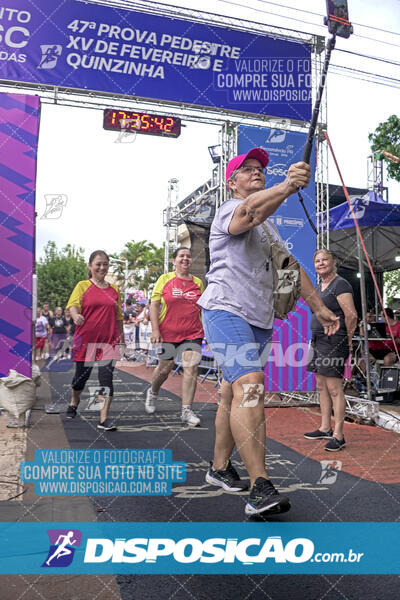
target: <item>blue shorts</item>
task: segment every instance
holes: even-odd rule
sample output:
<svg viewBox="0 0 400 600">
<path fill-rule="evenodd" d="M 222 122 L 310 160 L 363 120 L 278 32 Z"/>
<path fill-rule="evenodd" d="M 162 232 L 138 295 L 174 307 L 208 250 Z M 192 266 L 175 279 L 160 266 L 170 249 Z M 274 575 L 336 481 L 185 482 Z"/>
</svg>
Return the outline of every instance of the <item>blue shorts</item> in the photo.
<svg viewBox="0 0 400 600">
<path fill-rule="evenodd" d="M 228 382 L 232 383 L 242 376 L 254 372 L 263 372 L 269 356 L 273 330 L 260 328 L 246 322 L 245 319 L 230 312 L 222 310 L 210 310 L 202 309 L 202 321 L 206 339 L 223 374 L 223 378 Z"/>
</svg>

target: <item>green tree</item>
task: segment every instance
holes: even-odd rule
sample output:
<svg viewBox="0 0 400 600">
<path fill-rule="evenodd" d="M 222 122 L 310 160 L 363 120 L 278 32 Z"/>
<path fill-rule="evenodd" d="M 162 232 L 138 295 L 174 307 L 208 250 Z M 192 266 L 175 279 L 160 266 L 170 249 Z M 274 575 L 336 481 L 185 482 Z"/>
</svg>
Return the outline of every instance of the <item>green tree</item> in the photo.
<svg viewBox="0 0 400 600">
<path fill-rule="evenodd" d="M 158 248 L 152 243 L 144 240 L 139 242 L 131 241 L 126 243 L 122 251 L 111 255 L 111 257 L 120 260 L 128 260 L 128 285 L 140 289 L 146 293 L 148 292 L 149 288 L 158 278 L 163 273 L 164 255 L 164 248 Z M 111 268 L 117 277 L 119 285 L 123 286 L 125 266 L 121 263 L 114 263 Z"/>
<path fill-rule="evenodd" d="M 377 152 L 382 151 L 386 151 L 400 158 L 400 118 L 395 115 L 391 115 L 386 121 L 379 124 L 374 133 L 370 133 L 368 136 L 371 146 L 372 151 Z M 399 182 L 400 182 L 400 164 L 396 164 L 386 159 L 387 163 L 387 172 L 389 177 Z"/>
<path fill-rule="evenodd" d="M 400 297 L 400 269 L 384 272 L 384 280 L 385 294 L 387 302 L 390 305 L 396 297 Z"/>
<path fill-rule="evenodd" d="M 38 306 L 42 306 L 44 302 L 48 301 L 52 310 L 57 306 L 65 307 L 72 291 L 76 284 L 81 280 L 87 279 L 88 273 L 87 265 L 83 253 L 83 248 L 77 248 L 69 244 L 62 249 L 58 249 L 55 242 L 49 240 L 44 249 L 44 257 L 39 260 L 36 264 L 36 272 L 38 279 Z"/>
<path fill-rule="evenodd" d="M 140 288 L 147 293 L 148 293 L 150 287 L 154 285 L 159 277 L 163 274 L 164 270 L 164 247 L 159 248 L 155 248 L 148 252 L 146 258 L 146 268 L 143 276 L 140 283 Z"/>
</svg>

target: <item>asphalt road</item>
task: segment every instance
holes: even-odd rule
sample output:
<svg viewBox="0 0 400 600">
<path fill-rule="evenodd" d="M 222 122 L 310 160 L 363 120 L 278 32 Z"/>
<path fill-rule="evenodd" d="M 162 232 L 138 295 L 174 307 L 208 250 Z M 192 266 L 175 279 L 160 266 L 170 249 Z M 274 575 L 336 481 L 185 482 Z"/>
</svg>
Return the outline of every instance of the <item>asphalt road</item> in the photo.
<svg viewBox="0 0 400 600">
<path fill-rule="evenodd" d="M 180 398 L 170 391 L 163 391 L 154 416 L 144 413 L 144 393 L 148 386 L 147 381 L 116 370 L 112 415 L 118 423 L 119 431 L 101 433 L 96 429 L 97 413 L 85 409 L 85 394 L 80 415 L 74 420 L 62 420 L 71 448 L 171 448 L 174 460 L 187 462 L 187 482 L 174 484 L 172 495 L 168 497 L 92 497 L 92 501 L 101 521 L 174 521 L 178 522 L 227 521 L 248 522 L 243 512 L 248 493 L 227 494 L 205 482 L 204 477 L 212 451 L 216 405 L 211 403 L 196 403 L 194 407 L 201 420 L 201 428 L 187 428 L 181 425 L 179 412 Z M 267 446 L 267 464 L 271 478 L 278 489 L 290 496 L 292 507 L 290 512 L 264 519 L 265 527 L 270 522 L 309 522 L 394 521 L 399 519 L 400 483 L 383 484 L 357 476 L 342 469 L 341 460 L 344 452 L 323 457 L 333 462 L 328 466 L 282 443 L 269 439 Z M 156 599 L 192 600 L 236 598 L 254 600 L 336 599 L 341 600 L 397 599 L 400 580 L 399 576 L 357 576 L 321 575 L 317 576 L 271 575 L 246 576 L 208 575 L 120 575 L 117 580 L 123 600 Z M 51 372 L 50 379 L 54 394 L 67 399 L 71 376 L 70 372 Z M 233 462 L 244 478 L 245 472 L 239 456 L 234 454 Z M 276 419 L 285 418 L 285 408 L 277 411 Z M 96 385 L 95 378 L 88 383 Z"/>
</svg>

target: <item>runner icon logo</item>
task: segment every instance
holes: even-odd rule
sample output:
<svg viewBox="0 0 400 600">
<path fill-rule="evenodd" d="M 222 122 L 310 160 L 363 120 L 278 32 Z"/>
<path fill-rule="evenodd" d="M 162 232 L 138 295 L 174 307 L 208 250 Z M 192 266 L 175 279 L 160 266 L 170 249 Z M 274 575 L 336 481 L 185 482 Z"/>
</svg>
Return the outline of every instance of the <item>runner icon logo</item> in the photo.
<svg viewBox="0 0 400 600">
<path fill-rule="evenodd" d="M 60 218 L 65 207 L 67 203 L 67 196 L 64 194 L 45 194 L 46 207 L 41 219 L 56 219 Z"/>
<path fill-rule="evenodd" d="M 58 59 L 61 55 L 62 49 L 62 45 L 50 44 L 46 44 L 44 45 L 40 45 L 42 56 L 39 65 L 36 67 L 39 69 L 53 69 L 57 64 Z"/>
<path fill-rule="evenodd" d="M 321 474 L 317 484 L 331 485 L 335 483 L 337 479 L 339 471 L 341 470 L 342 465 L 342 461 L 332 460 L 324 460 L 320 461 L 321 467 Z"/>
<path fill-rule="evenodd" d="M 57 529 L 47 530 L 48 537 L 49 535 L 50 547 L 46 559 L 41 566 L 44 567 L 68 567 L 72 562 L 76 547 L 81 546 L 82 534 L 83 533 L 79 530 Z"/>
</svg>

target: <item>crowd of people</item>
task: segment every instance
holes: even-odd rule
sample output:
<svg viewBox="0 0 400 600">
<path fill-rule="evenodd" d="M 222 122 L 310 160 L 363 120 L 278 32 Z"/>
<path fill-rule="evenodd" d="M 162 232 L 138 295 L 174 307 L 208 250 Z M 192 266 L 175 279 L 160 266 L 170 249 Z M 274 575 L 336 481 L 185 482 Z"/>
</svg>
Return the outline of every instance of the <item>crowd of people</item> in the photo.
<svg viewBox="0 0 400 600">
<path fill-rule="evenodd" d="M 202 343 L 205 338 L 222 372 L 221 397 L 216 415 L 213 457 L 205 476 L 207 482 L 229 492 L 251 491 L 244 512 L 253 516 L 270 511 L 284 511 L 290 508 L 289 499 L 277 491 L 266 472 L 265 372 L 274 323 L 274 284 L 270 238 L 285 247 L 278 230 L 268 218 L 298 189 L 308 187 L 311 175 L 310 166 L 301 161 L 290 166 L 286 178 L 279 184 L 266 189 L 265 171 L 269 158 L 264 149 L 254 148 L 247 153 L 234 157 L 227 165 L 226 180 L 230 196 L 218 209 L 211 227 L 209 240 L 210 260 L 206 290 L 200 279 L 190 273 L 192 261 L 190 248 L 178 247 L 173 255 L 174 270 L 161 276 L 155 285 L 150 302 L 142 305 L 127 300 L 123 312 L 121 296 L 117 286 L 106 282 L 110 259 L 104 250 L 96 250 L 90 255 L 88 279 L 78 283 L 72 293 L 64 313 L 59 306 L 52 315 L 47 302 L 39 311 L 36 326 L 36 351 L 46 359 L 50 346 L 57 348 L 73 333 L 72 353 L 75 364 L 71 399 L 66 415 L 70 420 L 76 417 L 81 394 L 94 366 L 98 367 L 98 377 L 102 392 L 98 399 L 100 410 L 98 428 L 108 431 L 118 428 L 108 414 L 113 396 L 113 374 L 115 362 L 126 353 L 124 325 L 133 325 L 135 341 L 139 342 L 140 325 L 151 326 L 151 341 L 158 358 L 144 401 L 144 411 L 150 415 L 156 412 L 159 391 L 171 372 L 179 352 L 183 367 L 181 420 L 184 425 L 195 427 L 201 424 L 192 407 L 196 391 L 198 367 L 202 353 Z M 300 267 L 301 296 L 313 313 L 311 324 L 312 335 L 307 369 L 315 374 L 321 409 L 321 424 L 318 429 L 304 434 L 305 439 L 326 441 L 325 451 L 340 451 L 346 444 L 343 434 L 345 410 L 343 379 L 345 364 L 351 352 L 357 317 L 351 284 L 337 274 L 335 258 L 328 250 L 317 250 L 314 255 L 314 266 L 320 282 L 314 287 L 306 272 Z M 250 480 L 243 481 L 230 461 L 235 446 L 241 457 Z M 390 308 L 385 311 L 396 342 L 400 342 L 400 323 L 395 322 Z M 393 360 L 394 350 L 389 345 L 384 356 L 386 365 Z"/>
<path fill-rule="evenodd" d="M 51 351 L 56 352 L 61 350 L 60 355 L 60 359 L 71 358 L 71 348 L 69 343 L 74 332 L 75 326 L 69 310 L 61 307 L 56 307 L 54 313 L 50 310 L 48 302 L 44 302 L 41 308 L 38 307 L 35 324 L 36 352 L 35 356 L 36 360 L 49 359 Z"/>
</svg>

